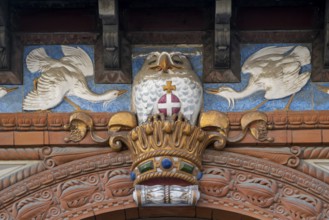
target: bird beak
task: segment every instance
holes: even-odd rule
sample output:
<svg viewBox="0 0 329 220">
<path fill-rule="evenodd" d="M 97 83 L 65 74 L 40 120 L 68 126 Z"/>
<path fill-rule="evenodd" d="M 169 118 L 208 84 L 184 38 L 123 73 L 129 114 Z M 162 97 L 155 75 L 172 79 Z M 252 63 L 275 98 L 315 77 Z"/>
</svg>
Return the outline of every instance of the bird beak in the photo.
<svg viewBox="0 0 329 220">
<path fill-rule="evenodd" d="M 128 91 L 126 90 L 119 90 L 118 95 L 119 96 L 120 96 L 126 93 Z"/>
<path fill-rule="evenodd" d="M 149 68 L 152 69 L 156 69 L 157 71 L 161 71 L 165 73 L 168 73 L 168 70 L 171 69 L 182 69 L 182 67 L 177 66 L 172 63 L 171 59 L 169 54 L 165 52 L 162 52 L 158 59 L 158 65 L 156 65 Z"/>
<path fill-rule="evenodd" d="M 167 72 L 169 68 L 170 69 L 171 68 L 171 64 L 170 59 L 167 53 L 160 55 L 159 61 L 159 65 L 163 71 L 163 72 Z"/>
<path fill-rule="evenodd" d="M 206 92 L 210 94 L 217 94 L 218 93 L 218 89 L 210 89 L 212 88 L 206 90 Z"/>
<path fill-rule="evenodd" d="M 13 91 L 17 89 L 18 89 L 18 87 L 15 87 L 11 88 L 5 88 L 6 92 L 8 93 Z"/>
<path fill-rule="evenodd" d="M 327 93 L 328 93 L 329 89 L 329 88 L 321 85 L 317 85 L 317 88 L 321 91 Z"/>
</svg>

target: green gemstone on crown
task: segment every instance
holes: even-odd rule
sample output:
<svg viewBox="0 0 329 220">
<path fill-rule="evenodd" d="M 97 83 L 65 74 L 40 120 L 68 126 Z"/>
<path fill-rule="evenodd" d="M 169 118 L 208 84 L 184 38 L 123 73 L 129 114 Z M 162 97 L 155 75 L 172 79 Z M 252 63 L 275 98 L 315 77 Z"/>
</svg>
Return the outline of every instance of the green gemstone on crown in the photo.
<svg viewBox="0 0 329 220">
<path fill-rule="evenodd" d="M 192 174 L 194 169 L 194 166 L 185 162 L 181 162 L 180 165 L 180 170 L 190 174 Z"/>
<path fill-rule="evenodd" d="M 153 169 L 154 168 L 153 161 L 148 161 L 138 166 L 139 172 L 142 173 L 146 172 Z"/>
</svg>

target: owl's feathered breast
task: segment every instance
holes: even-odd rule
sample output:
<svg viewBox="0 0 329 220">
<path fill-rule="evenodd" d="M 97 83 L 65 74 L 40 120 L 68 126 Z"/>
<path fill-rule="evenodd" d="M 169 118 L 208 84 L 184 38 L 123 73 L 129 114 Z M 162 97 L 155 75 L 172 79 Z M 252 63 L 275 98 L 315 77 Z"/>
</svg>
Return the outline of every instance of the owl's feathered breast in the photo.
<svg viewBox="0 0 329 220">
<path fill-rule="evenodd" d="M 181 108 L 180 112 L 184 114 L 185 117 L 191 121 L 191 123 L 195 123 L 202 104 L 202 87 L 200 82 L 190 78 L 178 77 L 174 77 L 166 79 L 146 79 L 142 80 L 134 86 L 133 93 L 135 109 L 138 115 L 139 123 L 145 122 L 149 115 L 158 113 L 157 111 L 157 107 L 159 100 L 166 92 L 163 88 L 166 84 L 169 79 L 176 88 L 173 92 L 171 93 L 179 98 L 181 104 Z"/>
</svg>

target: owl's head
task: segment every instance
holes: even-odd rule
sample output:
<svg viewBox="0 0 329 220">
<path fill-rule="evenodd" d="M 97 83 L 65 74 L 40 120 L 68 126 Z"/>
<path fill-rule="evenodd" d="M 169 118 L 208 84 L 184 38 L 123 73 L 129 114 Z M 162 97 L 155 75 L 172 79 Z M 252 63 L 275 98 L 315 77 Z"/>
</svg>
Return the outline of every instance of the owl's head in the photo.
<svg viewBox="0 0 329 220">
<path fill-rule="evenodd" d="M 168 77 L 173 75 L 178 76 L 183 75 L 192 71 L 192 67 L 187 57 L 183 54 L 179 52 L 170 52 L 172 53 L 164 52 L 151 52 L 147 57 L 141 69 L 137 74 L 135 79 L 146 78 L 151 77 L 149 78 L 162 77 Z"/>
</svg>

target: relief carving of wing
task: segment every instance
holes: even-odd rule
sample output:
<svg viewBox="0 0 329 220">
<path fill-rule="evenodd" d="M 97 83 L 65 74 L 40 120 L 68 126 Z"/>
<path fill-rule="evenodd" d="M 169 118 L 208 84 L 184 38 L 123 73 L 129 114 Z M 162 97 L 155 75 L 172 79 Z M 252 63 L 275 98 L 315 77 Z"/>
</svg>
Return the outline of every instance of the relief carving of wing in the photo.
<svg viewBox="0 0 329 220">
<path fill-rule="evenodd" d="M 23 110 L 29 110 L 27 111 L 38 110 L 45 110 L 50 109 L 56 106 L 61 103 L 63 99 L 66 94 L 70 89 L 72 85 L 73 81 L 66 78 L 64 73 L 69 71 L 63 67 L 61 68 L 54 68 L 42 74 L 38 81 L 37 86 L 37 90 L 34 90 L 28 93 L 23 102 Z"/>
<path fill-rule="evenodd" d="M 84 76 L 93 76 L 94 74 L 94 70 L 93 63 L 91 59 L 87 53 L 82 49 L 79 47 L 75 47 L 62 45 L 61 47 L 63 52 L 64 56 L 65 57 L 61 58 L 61 62 L 71 65 L 78 69 L 82 72 Z"/>
<path fill-rule="evenodd" d="M 40 72 L 44 72 L 51 68 L 53 66 L 57 64 L 55 63 L 59 63 L 58 61 L 53 59 L 48 56 L 44 48 L 38 48 L 33 50 L 27 55 L 26 59 L 26 63 L 28 70 L 32 73 Z"/>
</svg>

